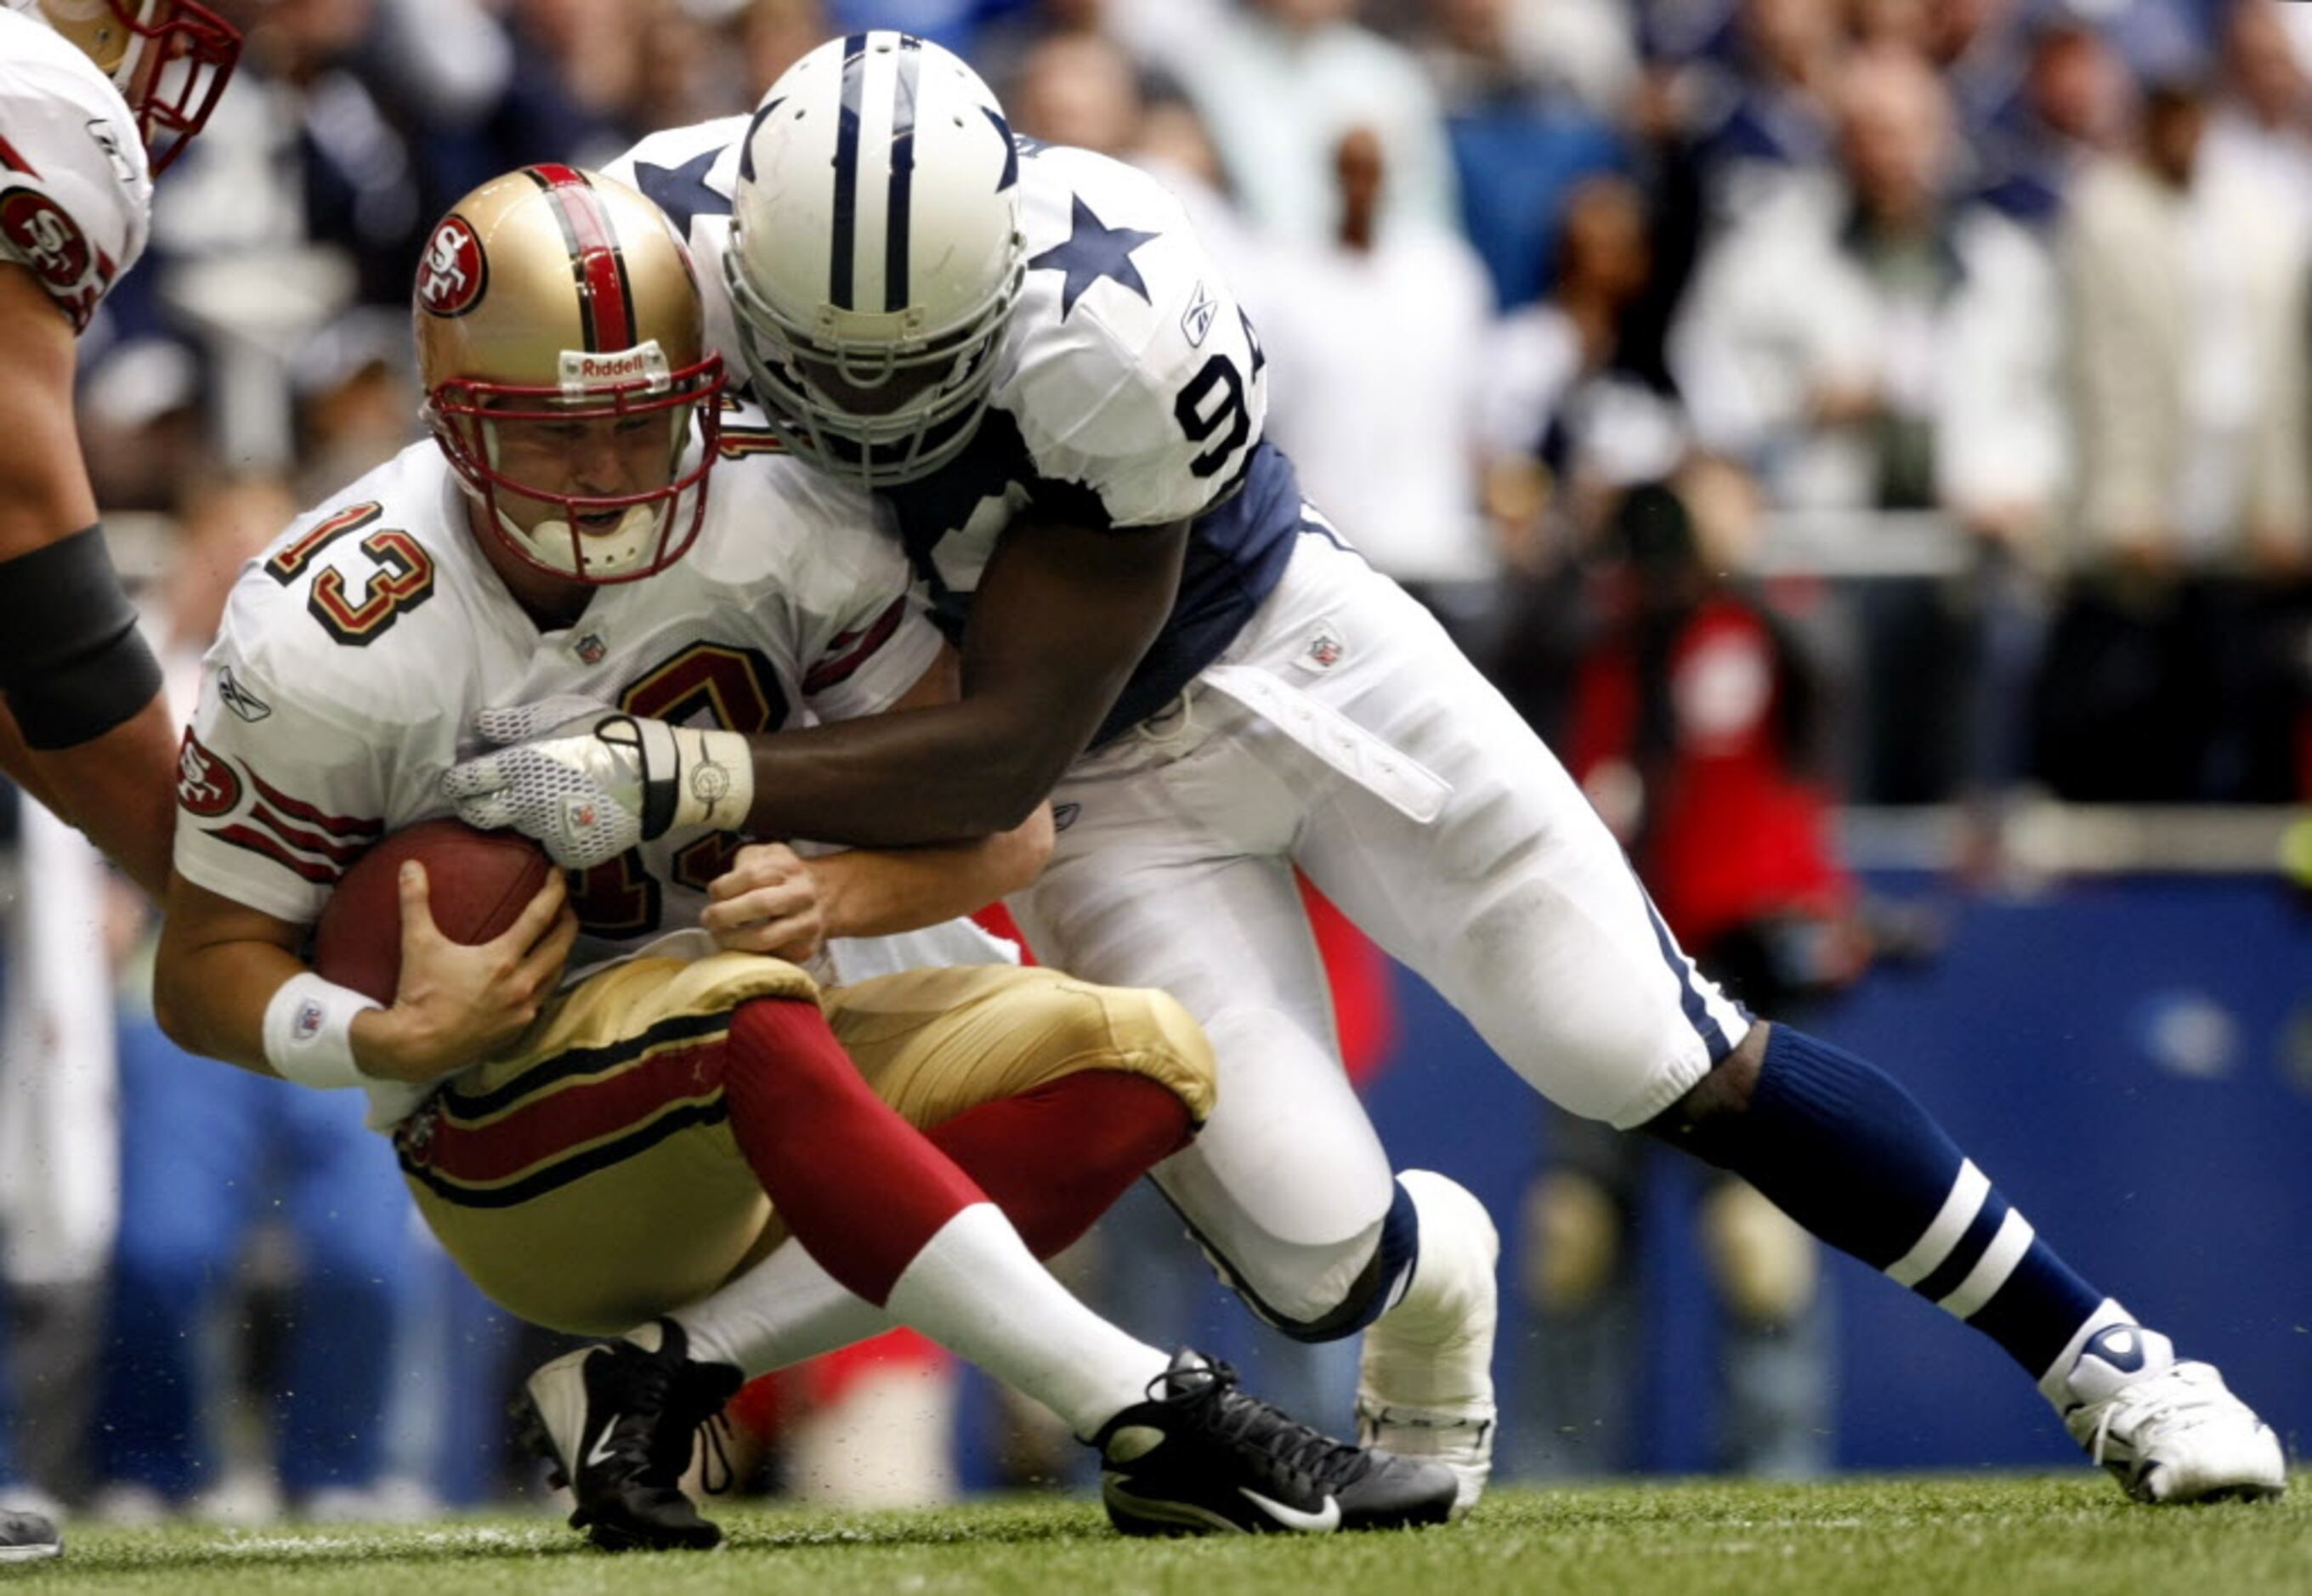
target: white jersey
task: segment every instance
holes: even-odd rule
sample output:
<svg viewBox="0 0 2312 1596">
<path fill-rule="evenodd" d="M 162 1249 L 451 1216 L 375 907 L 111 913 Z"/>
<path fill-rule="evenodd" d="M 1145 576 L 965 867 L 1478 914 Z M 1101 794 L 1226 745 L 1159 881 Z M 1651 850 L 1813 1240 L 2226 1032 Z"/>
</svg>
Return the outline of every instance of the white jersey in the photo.
<svg viewBox="0 0 2312 1596">
<path fill-rule="evenodd" d="M 314 921 L 343 871 L 381 836 L 451 810 L 437 789 L 442 772 L 478 749 L 468 728 L 476 710 L 554 699 L 582 700 L 644 716 L 749 733 L 878 712 L 906 693 L 933 664 L 941 640 L 907 603 L 908 569 L 893 539 L 868 529 L 878 512 L 871 498 L 778 457 L 725 459 L 714 472 L 705 526 L 689 553 L 664 573 L 600 589 L 574 625 L 541 633 L 488 564 L 468 522 L 468 498 L 435 445 L 416 444 L 297 521 L 241 575 L 205 667 L 197 710 L 181 750 L 175 867 L 192 883 L 288 922 Z M 684 827 L 573 880 L 582 931 L 573 970 L 629 954 L 662 930 L 691 928 L 740 838 Z"/>
<path fill-rule="evenodd" d="M 131 110 L 111 82 L 79 49 L 38 21 L 12 11 L 0 10 L 0 259 L 27 267 L 78 330 L 84 327 L 116 280 L 134 265 L 145 246 L 150 221 L 152 188 L 147 160 Z"/>
<path fill-rule="evenodd" d="M 1175 609 L 1096 739 L 1103 741 L 1167 704 L 1246 623 L 1277 580 L 1304 516 L 1298 484 L 1282 456 L 1261 442 L 1267 403 L 1265 362 L 1253 327 L 1176 197 L 1150 175 L 1097 153 L 1015 139 L 1028 267 L 1021 295 L 998 343 L 990 405 L 965 453 L 930 475 L 886 493 L 941 629 L 959 641 L 974 589 L 1003 530 L 1030 507 L 1059 523 L 1105 530 L 1192 520 L 1192 544 Z M 731 234 L 731 196 L 749 118 L 740 116 L 652 135 L 607 169 L 660 204 L 692 247 L 706 302 L 710 341 L 740 363 L 722 265 Z"/>
</svg>

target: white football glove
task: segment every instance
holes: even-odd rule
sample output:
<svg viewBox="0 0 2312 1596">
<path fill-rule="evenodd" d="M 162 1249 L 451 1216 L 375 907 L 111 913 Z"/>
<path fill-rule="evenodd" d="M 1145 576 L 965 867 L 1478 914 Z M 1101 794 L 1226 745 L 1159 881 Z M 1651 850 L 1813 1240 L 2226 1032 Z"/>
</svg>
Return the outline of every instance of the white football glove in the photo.
<svg viewBox="0 0 2312 1596">
<path fill-rule="evenodd" d="M 752 757 L 740 733 L 692 728 L 589 706 L 573 717 L 579 705 L 566 698 L 528 706 L 480 711 L 474 717 L 474 730 L 495 749 L 462 762 L 442 775 L 440 787 L 463 821 L 482 830 L 511 827 L 539 842 L 556 863 L 569 868 L 589 868 L 679 826 L 742 827 L 753 800 Z"/>
</svg>

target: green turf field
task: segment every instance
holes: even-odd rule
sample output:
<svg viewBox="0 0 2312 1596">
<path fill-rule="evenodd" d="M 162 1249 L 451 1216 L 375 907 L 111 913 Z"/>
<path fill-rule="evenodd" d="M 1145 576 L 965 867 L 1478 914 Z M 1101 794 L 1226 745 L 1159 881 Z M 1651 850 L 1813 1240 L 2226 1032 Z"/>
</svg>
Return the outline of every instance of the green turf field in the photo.
<svg viewBox="0 0 2312 1596">
<path fill-rule="evenodd" d="M 906 1592 L 1230 1593 L 1407 1592 L 1439 1596 L 1556 1591 L 1676 1596 L 1690 1592 L 1959 1592 L 2036 1596 L 2039 1592 L 2189 1592 L 2194 1596 L 2312 1592 L 2312 1479 L 2279 1503 L 2154 1511 L 2127 1503 L 2106 1479 L 2084 1472 L 2055 1478 L 1917 1477 L 1809 1486 L 1705 1483 L 1496 1491 L 1466 1523 L 1441 1531 L 1309 1539 L 1128 1541 L 1109 1533 L 1096 1504 L 1020 1499 L 929 1512 L 867 1513 L 721 1507 L 730 1542 L 714 1554 L 603 1557 L 543 1517 L 452 1521 L 422 1527 L 133 1531 L 74 1526 L 64 1560 L 0 1570 L 0 1585 L 45 1592 L 461 1593 Z"/>
</svg>

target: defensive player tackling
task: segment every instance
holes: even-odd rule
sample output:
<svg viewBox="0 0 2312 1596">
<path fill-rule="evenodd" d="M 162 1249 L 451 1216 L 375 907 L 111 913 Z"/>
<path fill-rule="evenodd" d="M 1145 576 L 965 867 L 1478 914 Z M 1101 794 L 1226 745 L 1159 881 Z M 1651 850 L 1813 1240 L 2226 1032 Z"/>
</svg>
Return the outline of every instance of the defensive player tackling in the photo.
<svg viewBox="0 0 2312 1596">
<path fill-rule="evenodd" d="M 1048 818 L 949 849 L 800 859 L 784 849 L 747 848 L 699 785 L 700 816 L 538 895 L 502 938 L 469 947 L 437 934 L 422 868 L 403 866 L 400 986 L 387 1006 L 322 979 L 299 955 L 335 884 L 373 841 L 444 810 L 437 785 L 482 705 L 543 697 L 634 716 L 702 771 L 700 724 L 744 732 L 938 701 L 952 689 L 942 641 L 905 603 L 909 573 L 869 497 L 771 455 L 758 415 L 725 406 L 687 252 L 650 203 L 622 186 L 565 166 L 516 171 L 469 195 L 434 231 L 416 284 L 420 359 L 435 443 L 413 448 L 293 525 L 234 590 L 181 756 L 177 864 L 156 981 L 162 1021 L 188 1049 L 320 1087 L 367 1086 L 434 1231 L 486 1293 L 538 1323 L 622 1339 L 548 1364 L 528 1384 L 534 1430 L 574 1485 L 581 1521 L 606 1547 L 714 1544 L 676 1483 L 692 1433 L 748 1375 L 905 1321 L 1049 1405 L 1103 1452 L 1110 1516 L 1129 1531 L 1315 1531 L 1441 1520 L 1454 1495 L 1446 1471 L 1332 1442 L 1243 1394 L 1224 1367 L 1148 1347 L 1089 1313 L 1030 1255 L 1062 1245 L 1210 1111 L 1213 1068 L 1204 1038 L 1173 1000 L 996 963 L 861 977 L 877 949 L 840 939 L 940 922 L 1031 878 L 1049 843 Z M 591 972 L 556 989 L 570 955 Z"/>
</svg>

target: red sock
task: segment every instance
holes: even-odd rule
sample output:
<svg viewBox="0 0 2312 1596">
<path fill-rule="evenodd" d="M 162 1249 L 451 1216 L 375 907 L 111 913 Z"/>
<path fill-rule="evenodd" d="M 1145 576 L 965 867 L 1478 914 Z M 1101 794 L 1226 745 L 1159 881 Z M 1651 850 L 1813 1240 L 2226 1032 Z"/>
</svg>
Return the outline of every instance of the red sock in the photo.
<svg viewBox="0 0 2312 1596">
<path fill-rule="evenodd" d="M 781 1217 L 814 1260 L 847 1289 L 879 1305 L 922 1248 L 964 1207 L 988 1200 L 979 1188 L 918 1131 L 874 1095 L 835 1037 L 815 1002 L 757 999 L 740 1005 L 731 1018 L 723 1087 L 734 1138 Z"/>
<path fill-rule="evenodd" d="M 1187 1107 L 1173 1092 L 1147 1077 L 1114 1070 L 1092 1070 L 1069 1076 L 1029 1092 L 968 1110 L 927 1130 L 926 1136 L 1005 1213 L 1036 1257 L 1047 1259 L 1078 1239 L 1152 1164 L 1187 1145 L 1193 1128 Z"/>
</svg>

